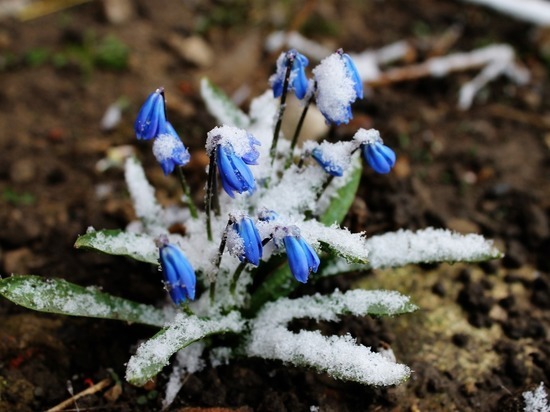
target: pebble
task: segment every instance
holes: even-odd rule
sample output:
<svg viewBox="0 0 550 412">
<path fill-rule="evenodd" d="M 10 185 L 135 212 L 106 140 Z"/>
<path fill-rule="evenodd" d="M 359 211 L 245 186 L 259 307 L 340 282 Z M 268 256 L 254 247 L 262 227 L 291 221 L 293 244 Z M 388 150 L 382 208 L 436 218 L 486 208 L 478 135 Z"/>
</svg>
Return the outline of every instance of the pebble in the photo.
<svg viewBox="0 0 550 412">
<path fill-rule="evenodd" d="M 212 66 L 215 58 L 214 53 L 210 46 L 202 37 L 196 36 L 191 36 L 186 38 L 174 33 L 167 38 L 167 43 L 181 58 L 198 66 L 204 68 Z"/>
<path fill-rule="evenodd" d="M 112 24 L 121 24 L 126 22 L 132 19 L 135 15 L 134 2 L 131 0 L 102 0 L 102 10 L 106 20 Z"/>
<path fill-rule="evenodd" d="M 17 184 L 28 183 L 34 180 L 36 173 L 36 165 L 35 160 L 28 158 L 24 158 L 15 161 L 12 165 L 10 169 L 10 176 L 12 183 Z"/>
</svg>

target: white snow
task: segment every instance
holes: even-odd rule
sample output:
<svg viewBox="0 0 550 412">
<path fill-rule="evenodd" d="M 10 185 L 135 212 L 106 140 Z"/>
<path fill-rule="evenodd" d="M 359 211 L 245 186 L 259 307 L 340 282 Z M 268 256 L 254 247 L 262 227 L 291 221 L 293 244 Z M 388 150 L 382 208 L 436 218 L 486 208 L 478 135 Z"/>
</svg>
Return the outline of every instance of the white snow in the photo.
<svg viewBox="0 0 550 412">
<path fill-rule="evenodd" d="M 525 404 L 524 409 L 525 412 L 550 412 L 550 406 L 547 399 L 547 394 L 544 387 L 544 383 L 542 381 L 539 386 L 533 391 L 527 391 L 522 393 L 524 400 Z"/>
<path fill-rule="evenodd" d="M 133 201 L 134 207 L 136 214 L 143 222 L 150 234 L 157 236 L 161 234 L 167 233 L 166 228 L 162 226 L 162 218 L 163 210 L 156 200 L 154 188 L 150 185 L 146 178 L 143 168 L 136 158 L 127 158 L 125 165 L 125 178 L 129 192 Z"/>
<path fill-rule="evenodd" d="M 316 104 L 321 112 L 330 118 L 333 122 L 337 121 L 347 123 L 348 112 L 347 111 L 349 106 L 356 98 L 353 79 L 349 75 L 346 67 L 341 57 L 338 53 L 334 53 L 321 61 L 319 65 L 312 70 L 317 84 Z"/>
<path fill-rule="evenodd" d="M 477 261 L 500 257 L 502 254 L 494 246 L 492 241 L 484 239 L 481 235 L 473 234 L 464 235 L 443 229 L 428 228 L 414 232 L 406 230 L 401 230 L 371 237 L 366 241 L 366 245 L 370 252 L 369 259 L 372 268 L 394 267 L 401 266 L 411 263 Z"/>
<path fill-rule="evenodd" d="M 195 316 L 190 316 L 183 313 L 178 314 L 169 327 L 142 344 L 138 348 L 135 355 L 131 357 L 127 365 L 126 379 L 132 383 L 143 384 L 155 375 L 168 363 L 171 356 L 180 349 L 211 334 L 228 332 L 239 333 L 243 327 L 243 323 L 238 312 L 232 312 L 218 319 L 202 319 Z"/>
<path fill-rule="evenodd" d="M 388 385 L 397 384 L 409 376 L 410 370 L 407 366 L 391 362 L 384 356 L 356 343 L 350 335 L 325 337 L 318 332 L 302 331 L 297 334 L 290 332 L 285 326 L 291 319 L 308 317 L 318 320 L 335 320 L 339 314 L 350 313 L 356 315 L 364 315 L 373 310 L 377 311 L 382 310 L 391 314 L 408 310 L 409 298 L 396 292 L 353 290 L 343 294 L 339 290 L 328 296 L 315 295 L 292 300 L 283 299 L 267 304 L 251 323 L 251 336 L 247 346 L 248 355 L 272 359 L 277 359 L 299 365 L 313 367 L 321 371 L 325 371 L 334 377 L 372 385 Z"/>
</svg>

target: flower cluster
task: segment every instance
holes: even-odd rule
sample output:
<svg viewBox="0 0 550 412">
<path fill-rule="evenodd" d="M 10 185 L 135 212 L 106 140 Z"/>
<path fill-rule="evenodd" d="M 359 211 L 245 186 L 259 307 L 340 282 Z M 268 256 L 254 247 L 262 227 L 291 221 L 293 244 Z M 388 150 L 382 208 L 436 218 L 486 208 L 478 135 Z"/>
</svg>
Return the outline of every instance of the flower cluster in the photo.
<svg viewBox="0 0 550 412">
<path fill-rule="evenodd" d="M 149 140 L 154 138 L 153 151 L 155 157 L 161 166 L 165 175 L 171 174 L 176 166 L 183 166 L 189 162 L 190 158 L 187 148 L 184 145 L 172 125 L 167 121 L 164 94 L 164 88 L 159 88 L 149 96 L 139 111 L 134 127 L 137 138 L 141 140 Z"/>
<path fill-rule="evenodd" d="M 306 57 L 293 49 L 279 55 L 277 69 L 270 79 L 273 95 L 281 99 L 278 123 L 284 111 L 284 99 L 288 91 L 294 91 L 297 98 L 304 99 L 307 95 L 303 116 L 307 111 L 307 106 L 314 100 L 328 122 L 336 124 L 347 123 L 352 118 L 351 105 L 356 99 L 363 97 L 362 83 L 357 68 L 349 55 L 340 50 L 324 59 L 313 71 L 313 79 L 308 81 L 305 70 L 309 63 Z M 273 210 L 261 210 L 256 221 L 248 214 L 254 211 L 250 204 L 247 211 L 229 211 L 229 222 L 222 236 L 218 256 L 214 265 L 219 269 L 224 248 L 244 265 L 259 266 L 263 258 L 268 259 L 273 251 L 277 253 L 286 252 L 291 273 L 298 282 L 306 283 L 311 273 L 317 272 L 320 262 L 317 252 L 301 235 L 298 222 L 286 223 L 287 217 L 281 218 Z M 249 195 L 238 200 L 242 203 L 257 190 L 258 185 L 250 166 L 258 165 L 261 159 L 258 147 L 262 144 L 252 134 L 238 127 L 223 125 L 208 131 L 206 142 L 206 152 L 210 159 L 206 199 L 206 224 L 208 240 L 213 241 L 211 213 L 220 214 L 220 208 L 217 196 L 217 175 L 222 188 L 230 198 L 235 198 L 236 193 Z M 302 150 L 302 157 L 311 156 L 330 176 L 322 190 L 330 183 L 332 178 L 343 176 L 351 163 L 351 156 L 360 149 L 365 160 L 377 173 L 388 173 L 396 162 L 395 153 L 385 145 L 377 131 L 360 129 L 351 141 L 328 143 L 306 142 Z M 160 88 L 150 95 L 142 107 L 135 123 L 136 136 L 142 140 L 154 139 L 153 152 L 165 174 L 171 173 L 175 167 L 185 165 L 189 160 L 189 153 L 166 118 L 164 91 Z M 195 294 L 195 272 L 180 249 L 175 245 L 164 243 L 160 247 L 160 260 L 167 288 L 174 302 L 178 304 L 188 299 L 193 299 Z M 272 168 L 276 143 L 270 152 Z M 270 251 L 266 253 L 263 249 L 271 242 Z M 272 141 L 276 142 L 277 130 Z M 263 227 L 258 230 L 258 223 Z M 237 270 L 234 281 L 238 278 Z M 298 128 L 295 137 L 300 133 Z"/>
</svg>

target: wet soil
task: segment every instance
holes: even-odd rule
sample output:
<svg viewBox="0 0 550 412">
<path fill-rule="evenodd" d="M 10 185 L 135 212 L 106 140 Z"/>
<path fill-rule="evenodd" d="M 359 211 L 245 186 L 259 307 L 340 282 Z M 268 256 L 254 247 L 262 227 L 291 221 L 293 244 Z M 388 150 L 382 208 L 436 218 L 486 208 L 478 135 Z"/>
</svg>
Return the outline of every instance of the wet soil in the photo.
<svg viewBox="0 0 550 412">
<path fill-rule="evenodd" d="M 494 239 L 507 257 L 478 265 L 436 265 L 363 273 L 316 283 L 316 291 L 359 286 L 395 289 L 410 295 L 421 308 L 417 313 L 393 319 L 345 317 L 342 323 L 313 324 L 305 319 L 294 327 L 317 328 L 329 334 L 351 333 L 361 343 L 375 348 L 390 345 L 398 360 L 415 370 L 409 381 L 395 388 L 372 388 L 333 380 L 327 376 L 269 361 L 246 359 L 189 376 L 170 410 L 308 411 L 315 405 L 322 411 L 454 411 L 523 411 L 521 393 L 543 382 L 550 385 L 550 104 L 548 82 L 550 33 L 484 9 L 453 1 L 420 0 L 413 2 L 387 1 L 313 2 L 196 2 L 135 0 L 123 22 L 116 23 L 96 1 L 24 22 L 4 17 L 0 25 L 0 245 L 2 275 L 29 273 L 64 278 L 81 285 L 100 285 L 106 292 L 147 303 L 160 303 L 164 297 L 156 270 L 148 265 L 72 249 L 73 241 L 91 225 L 97 228 L 121 228 L 134 218 L 120 168 L 99 172 L 96 165 L 113 146 L 131 145 L 142 160 L 163 204 L 177 203 L 178 183 L 163 176 L 147 145 L 137 143 L 131 129 L 135 113 L 146 95 L 161 84 L 167 89 L 169 114 L 195 159 L 186 171 L 198 202 L 202 200 L 204 160 L 202 149 L 206 132 L 214 126 L 198 96 L 198 80 L 205 75 L 230 94 L 248 92 L 243 103 L 264 90 L 276 56 L 265 52 L 262 44 L 271 30 L 293 28 L 328 47 L 357 52 L 408 39 L 416 51 L 402 66 L 441 52 L 441 40 L 452 26 L 462 31 L 442 52 L 463 51 L 493 43 L 509 43 L 531 75 L 530 83 L 519 87 L 502 78 L 484 88 L 468 112 L 456 108 L 459 87 L 475 75 L 474 71 L 374 88 L 365 100 L 356 104 L 353 124 L 331 131 L 332 138 L 347 138 L 359 127 L 376 127 L 400 157 L 394 173 L 381 177 L 366 169 L 356 200 L 344 223 L 354 231 L 365 230 L 370 235 L 400 228 L 448 227 L 461 232 L 477 232 Z M 124 365 L 139 341 L 156 332 L 149 327 L 34 313 L 1 300 L 0 311 L 0 411 L 43 411 L 107 377 L 123 380 L 119 384 L 79 399 L 69 410 L 159 411 L 169 368 L 152 384 L 140 389 L 123 382 Z M 124 96 L 128 104 L 121 121 L 111 132 L 101 131 L 100 120 L 108 106 Z M 187 54 L 174 44 L 193 34 L 207 43 Z M 309 284 L 297 293 L 310 293 L 315 289 Z"/>
</svg>

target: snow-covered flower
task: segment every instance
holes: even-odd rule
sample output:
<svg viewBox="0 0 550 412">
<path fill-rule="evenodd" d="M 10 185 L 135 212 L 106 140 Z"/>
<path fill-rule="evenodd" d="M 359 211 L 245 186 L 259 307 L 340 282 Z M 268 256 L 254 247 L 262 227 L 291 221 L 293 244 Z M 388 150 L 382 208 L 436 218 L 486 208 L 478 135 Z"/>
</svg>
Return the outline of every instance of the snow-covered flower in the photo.
<svg viewBox="0 0 550 412">
<path fill-rule="evenodd" d="M 206 149 L 209 156 L 215 156 L 220 175 L 223 188 L 229 196 L 234 197 L 234 192 L 242 193 L 247 192 L 252 193 L 256 188 L 255 180 L 248 165 L 252 165 L 257 164 L 259 153 L 255 147 L 261 143 L 252 135 L 245 130 L 230 126 L 224 125 L 213 129 L 207 134 Z"/>
<path fill-rule="evenodd" d="M 298 282 L 306 283 L 311 272 L 316 272 L 321 262 L 315 251 L 305 240 L 300 233 L 300 229 L 296 225 L 284 226 L 277 225 L 273 229 L 272 236 L 276 247 L 280 249 L 284 245 L 288 259 L 290 270 Z"/>
<path fill-rule="evenodd" d="M 338 51 L 322 60 L 318 66 L 312 70 L 316 83 L 316 91 L 315 93 L 317 106 L 328 122 L 338 125 L 343 123 L 347 124 L 352 117 L 351 104 L 358 98 L 363 98 L 363 90 L 362 83 L 355 65 L 349 55 L 345 54 L 340 48 Z"/>
<path fill-rule="evenodd" d="M 190 156 L 187 149 L 170 123 L 166 121 L 166 132 L 158 136 L 153 143 L 153 154 L 161 166 L 165 175 L 170 174 L 176 166 L 183 166 L 189 162 Z"/>
<path fill-rule="evenodd" d="M 134 124 L 134 128 L 137 138 L 141 140 L 148 140 L 166 132 L 166 116 L 165 111 L 164 88 L 159 88 L 149 96 L 141 108 Z"/>
<path fill-rule="evenodd" d="M 276 73 L 271 76 L 269 80 L 272 87 L 273 93 L 275 98 L 281 96 L 283 92 L 284 81 L 288 65 L 292 65 L 290 74 L 288 90 L 294 90 L 295 94 L 298 99 L 303 99 L 306 94 L 308 86 L 308 81 L 305 72 L 305 68 L 309 63 L 308 59 L 293 48 L 285 53 L 281 53 L 277 61 L 277 66 Z"/>
<path fill-rule="evenodd" d="M 396 156 L 394 151 L 383 143 L 383 141 L 378 130 L 372 129 L 367 130 L 360 128 L 353 137 L 354 141 L 361 145 L 363 157 L 373 170 L 379 173 L 384 174 L 389 173 L 395 164 L 396 160 Z"/>
<path fill-rule="evenodd" d="M 315 251 L 303 238 L 299 233 L 298 227 L 291 227 L 286 230 L 287 234 L 282 238 L 286 251 L 291 272 L 298 282 L 306 283 L 311 272 L 316 272 L 320 263 L 320 259 Z"/>
<path fill-rule="evenodd" d="M 235 221 L 229 230 L 233 236 L 229 235 L 228 238 L 228 248 L 230 253 L 238 257 L 243 262 L 250 263 L 257 266 L 259 264 L 263 249 L 262 240 L 257 229 L 252 220 L 249 216 L 243 214 L 240 216 L 234 216 Z"/>
<path fill-rule="evenodd" d="M 181 250 L 178 246 L 167 243 L 160 246 L 160 261 L 164 278 L 164 284 L 174 303 L 178 305 L 188 299 L 193 300 L 195 297 L 196 276 L 194 270 Z"/>
<path fill-rule="evenodd" d="M 234 192 L 242 193 L 247 192 L 251 193 L 255 191 L 256 187 L 254 177 L 247 164 L 242 158 L 236 154 L 231 144 L 221 145 L 221 144 L 216 147 L 216 154 L 217 164 L 223 188 L 230 197 L 234 197 Z"/>
</svg>

